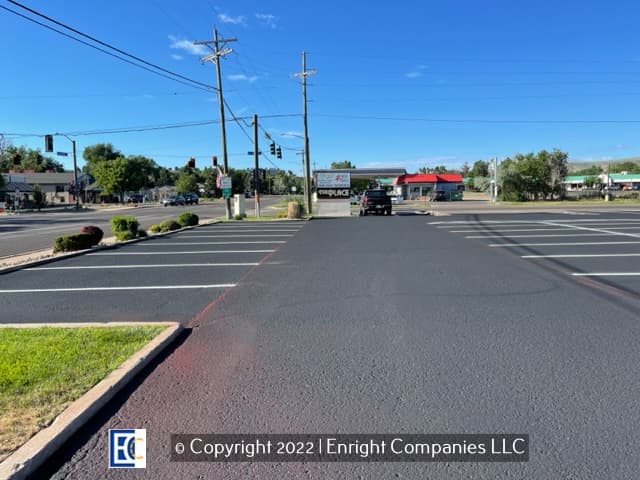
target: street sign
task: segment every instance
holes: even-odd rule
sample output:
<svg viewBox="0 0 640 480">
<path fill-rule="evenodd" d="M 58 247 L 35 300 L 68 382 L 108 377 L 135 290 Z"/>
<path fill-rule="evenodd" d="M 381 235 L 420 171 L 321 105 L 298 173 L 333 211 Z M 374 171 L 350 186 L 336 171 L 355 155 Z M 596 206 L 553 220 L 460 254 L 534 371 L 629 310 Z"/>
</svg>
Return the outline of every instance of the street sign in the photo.
<svg viewBox="0 0 640 480">
<path fill-rule="evenodd" d="M 250 155 L 254 155 L 254 152 L 252 151 L 248 151 L 247 154 Z M 258 154 L 261 155 L 262 155 L 262 151 L 258 151 Z"/>
<path fill-rule="evenodd" d="M 231 198 L 232 192 L 232 180 L 230 176 L 222 176 L 220 180 L 220 184 L 223 196 L 225 199 L 230 198 Z"/>
<path fill-rule="evenodd" d="M 68 152 L 56 152 L 57 156 L 62 156 L 66 157 L 68 156 Z"/>
</svg>

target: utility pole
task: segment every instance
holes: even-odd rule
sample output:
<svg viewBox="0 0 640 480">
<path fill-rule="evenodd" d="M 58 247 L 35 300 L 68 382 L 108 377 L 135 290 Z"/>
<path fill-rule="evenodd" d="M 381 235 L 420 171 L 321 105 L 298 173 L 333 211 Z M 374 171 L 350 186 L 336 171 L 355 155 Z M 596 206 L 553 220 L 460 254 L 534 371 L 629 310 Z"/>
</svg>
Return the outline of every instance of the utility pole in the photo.
<svg viewBox="0 0 640 480">
<path fill-rule="evenodd" d="M 304 137 L 304 181 L 307 210 L 309 216 L 312 212 L 310 166 L 309 143 L 308 131 L 307 110 L 306 79 L 307 76 L 316 74 L 317 70 L 306 70 L 306 52 L 302 51 L 302 72 L 293 74 L 296 77 L 300 77 L 302 81 L 303 111 Z"/>
<path fill-rule="evenodd" d="M 254 148 L 253 152 L 254 156 L 254 176 L 255 198 L 255 207 L 256 217 L 259 218 L 260 216 L 260 201 L 259 197 L 260 193 L 260 185 L 259 162 L 259 156 L 258 133 L 258 115 L 254 113 L 253 118 Z"/>
<path fill-rule="evenodd" d="M 222 152 L 224 175 L 228 175 L 228 160 L 226 140 L 226 132 L 223 95 L 222 90 L 220 59 L 233 51 L 225 46 L 229 42 L 237 41 L 236 37 L 226 39 L 218 37 L 218 31 L 214 26 L 214 39 L 205 41 L 196 41 L 193 45 L 205 45 L 212 49 L 212 53 L 201 58 L 202 62 L 210 61 L 216 65 L 217 91 L 221 130 L 221 136 Z M 231 206 L 230 197 L 225 200 L 225 211 L 227 220 L 231 219 Z M 210 47 L 213 43 L 214 48 Z"/>
</svg>

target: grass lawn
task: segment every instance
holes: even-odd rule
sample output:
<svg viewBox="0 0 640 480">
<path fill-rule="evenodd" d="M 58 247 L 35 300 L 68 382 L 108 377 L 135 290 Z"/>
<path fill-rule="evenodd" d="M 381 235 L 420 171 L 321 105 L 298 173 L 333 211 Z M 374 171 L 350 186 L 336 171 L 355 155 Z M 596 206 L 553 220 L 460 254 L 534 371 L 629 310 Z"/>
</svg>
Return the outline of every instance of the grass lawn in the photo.
<svg viewBox="0 0 640 480">
<path fill-rule="evenodd" d="M 83 327 L 73 328 L 51 327 L 23 328 L 0 328 L 0 462 L 40 430 L 48 425 L 67 407 L 86 392 L 167 327 L 166 325 L 152 326 Z"/>
</svg>

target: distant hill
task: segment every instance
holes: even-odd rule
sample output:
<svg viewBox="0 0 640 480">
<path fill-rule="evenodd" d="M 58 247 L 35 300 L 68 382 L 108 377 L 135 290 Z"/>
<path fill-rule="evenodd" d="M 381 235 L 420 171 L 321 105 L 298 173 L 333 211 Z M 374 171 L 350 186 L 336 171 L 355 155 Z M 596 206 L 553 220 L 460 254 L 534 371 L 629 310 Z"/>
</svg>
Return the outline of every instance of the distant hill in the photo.
<svg viewBox="0 0 640 480">
<path fill-rule="evenodd" d="M 601 167 L 606 171 L 608 165 L 614 165 L 618 163 L 627 162 L 635 162 L 640 164 L 640 157 L 631 157 L 627 158 L 606 160 L 575 161 L 571 160 L 568 162 L 569 173 L 576 171 L 585 169 L 590 167 L 593 165 L 597 165 Z"/>
</svg>

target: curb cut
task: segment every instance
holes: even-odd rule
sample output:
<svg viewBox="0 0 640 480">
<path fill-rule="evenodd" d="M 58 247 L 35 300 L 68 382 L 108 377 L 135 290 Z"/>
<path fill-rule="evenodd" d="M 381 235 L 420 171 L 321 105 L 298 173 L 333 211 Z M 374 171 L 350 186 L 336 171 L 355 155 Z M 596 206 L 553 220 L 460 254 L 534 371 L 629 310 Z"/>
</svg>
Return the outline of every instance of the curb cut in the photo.
<svg viewBox="0 0 640 480">
<path fill-rule="evenodd" d="M 22 480 L 28 478 L 72 436 L 118 393 L 125 385 L 177 338 L 184 326 L 176 322 L 169 323 L 139 322 L 112 322 L 97 324 L 86 323 L 72 324 L 56 324 L 57 327 L 104 326 L 167 325 L 167 327 L 140 350 L 136 352 L 117 368 L 61 413 L 50 426 L 40 431 L 0 464 L 0 478 L 8 480 Z M 10 324 L 5 327 L 15 327 L 26 328 L 44 326 L 48 324 L 36 324 L 20 325 Z"/>
</svg>

